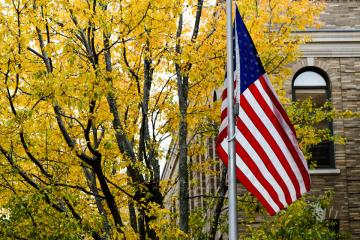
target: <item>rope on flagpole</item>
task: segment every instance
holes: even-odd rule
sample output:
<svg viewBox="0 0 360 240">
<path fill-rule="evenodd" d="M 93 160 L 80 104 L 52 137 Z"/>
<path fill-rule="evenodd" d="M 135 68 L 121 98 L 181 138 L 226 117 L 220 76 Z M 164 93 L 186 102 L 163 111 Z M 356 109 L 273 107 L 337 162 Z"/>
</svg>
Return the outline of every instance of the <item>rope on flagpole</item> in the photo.
<svg viewBox="0 0 360 240">
<path fill-rule="evenodd" d="M 236 133 L 234 133 L 232 137 L 227 139 L 228 142 L 230 142 L 234 140 L 236 136 Z"/>
</svg>

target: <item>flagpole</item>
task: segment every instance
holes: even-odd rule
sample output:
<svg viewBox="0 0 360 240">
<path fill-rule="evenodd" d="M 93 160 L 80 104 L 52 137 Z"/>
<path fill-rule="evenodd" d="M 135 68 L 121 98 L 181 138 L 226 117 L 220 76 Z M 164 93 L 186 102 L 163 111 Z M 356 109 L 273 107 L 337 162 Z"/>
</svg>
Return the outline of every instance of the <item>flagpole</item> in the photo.
<svg viewBox="0 0 360 240">
<path fill-rule="evenodd" d="M 235 143 L 234 138 L 235 134 L 234 115 L 234 81 L 233 58 L 233 44 L 232 9 L 232 0 L 226 0 L 226 10 L 227 46 L 227 85 L 228 113 L 228 153 L 228 160 L 229 180 L 228 178 L 229 186 L 229 192 L 228 196 L 229 200 L 229 233 L 229 240 L 237 240 L 237 206 L 236 179 L 235 151 Z"/>
</svg>

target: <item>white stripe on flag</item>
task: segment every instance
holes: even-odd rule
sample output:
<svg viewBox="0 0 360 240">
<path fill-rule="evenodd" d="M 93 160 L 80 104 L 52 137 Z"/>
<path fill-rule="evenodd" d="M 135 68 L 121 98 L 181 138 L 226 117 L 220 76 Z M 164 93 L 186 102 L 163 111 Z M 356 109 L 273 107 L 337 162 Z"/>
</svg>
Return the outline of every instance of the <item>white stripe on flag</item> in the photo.
<svg viewBox="0 0 360 240">
<path fill-rule="evenodd" d="M 246 126 L 250 131 L 254 137 L 259 143 L 263 148 L 268 157 L 271 161 L 275 167 L 281 177 L 283 178 L 286 185 L 290 193 L 292 201 L 296 201 L 296 191 L 292 182 L 286 171 L 280 161 L 277 155 L 275 154 L 270 146 L 266 140 L 247 115 L 242 108 L 240 108 L 239 115 L 240 119 L 243 121 Z"/>
<path fill-rule="evenodd" d="M 289 159 L 288 163 L 289 163 L 291 167 L 299 182 L 301 192 L 306 192 L 304 181 L 300 171 L 298 167 L 295 162 L 295 160 L 290 151 L 287 147 L 284 141 L 278 132 L 276 128 L 272 123 L 261 107 L 259 105 L 257 101 L 253 96 L 250 90 L 248 88 L 247 90 L 243 92 L 244 97 L 246 98 L 253 109 L 258 116 L 263 122 L 268 131 L 269 131 L 274 138 L 280 148 L 287 159 Z"/>
<path fill-rule="evenodd" d="M 264 177 L 270 184 L 273 187 L 277 194 L 281 203 L 285 206 L 284 207 L 288 206 L 287 202 L 286 202 L 284 193 L 272 174 L 269 171 L 262 160 L 256 152 L 251 145 L 239 130 L 240 129 L 236 128 L 236 137 L 239 143 L 240 143 L 259 169 L 262 174 Z"/>
<path fill-rule="evenodd" d="M 246 164 L 241 159 L 237 153 L 236 156 L 236 163 L 237 167 L 247 178 L 254 186 L 260 193 L 265 199 L 268 203 L 273 209 L 276 212 L 280 211 L 279 207 L 278 206 L 274 201 L 268 192 L 253 174 Z M 222 148 L 225 150 L 226 154 L 228 154 L 227 147 L 228 144 L 226 140 L 221 143 Z"/>
<path fill-rule="evenodd" d="M 305 159 L 303 154 L 301 150 L 299 149 L 297 140 L 292 131 L 290 127 L 283 117 L 282 115 L 275 105 L 273 105 L 271 100 L 259 81 L 256 81 L 255 84 L 257 87 L 262 96 L 268 105 L 271 106 L 271 110 L 272 110 L 274 114 L 282 125 L 283 127 L 284 125 L 284 129 L 289 137 L 293 146 L 294 146 L 298 154 L 298 155 L 302 160 Z M 307 164 L 303 161 L 301 161 L 303 166 L 308 170 L 308 168 Z M 277 95 L 275 94 L 274 94 L 275 96 Z"/>
</svg>

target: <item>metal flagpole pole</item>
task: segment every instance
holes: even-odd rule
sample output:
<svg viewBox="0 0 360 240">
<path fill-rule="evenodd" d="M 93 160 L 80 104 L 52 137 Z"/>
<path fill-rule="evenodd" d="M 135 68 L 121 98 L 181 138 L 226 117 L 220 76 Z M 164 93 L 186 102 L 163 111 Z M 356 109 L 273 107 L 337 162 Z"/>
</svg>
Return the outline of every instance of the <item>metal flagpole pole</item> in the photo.
<svg viewBox="0 0 360 240">
<path fill-rule="evenodd" d="M 234 139 L 235 137 L 234 114 L 234 84 L 233 55 L 233 44 L 232 9 L 232 0 L 226 0 L 226 13 L 227 17 L 226 21 L 227 35 L 227 81 L 228 117 L 228 158 L 229 180 L 228 178 L 229 186 L 229 224 L 229 240 L 237 240 L 237 206 L 236 195 L 237 197 L 236 188 L 236 177 L 235 154 L 235 143 Z"/>
</svg>

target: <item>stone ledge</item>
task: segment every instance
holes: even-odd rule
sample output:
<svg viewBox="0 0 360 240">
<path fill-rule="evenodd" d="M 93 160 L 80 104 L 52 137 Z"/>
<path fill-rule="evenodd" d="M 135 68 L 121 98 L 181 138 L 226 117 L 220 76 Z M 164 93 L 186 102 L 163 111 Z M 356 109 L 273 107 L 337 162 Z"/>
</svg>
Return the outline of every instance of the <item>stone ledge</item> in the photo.
<svg viewBox="0 0 360 240">
<path fill-rule="evenodd" d="M 309 170 L 310 175 L 339 175 L 340 173 L 340 169 L 312 169 L 314 170 Z"/>
<path fill-rule="evenodd" d="M 304 57 L 360 57 L 360 29 L 352 30 L 341 30 L 338 29 L 334 30 L 328 30 L 324 31 L 320 30 L 312 30 L 293 33 L 296 35 L 309 34 L 311 41 L 299 47 Z"/>
</svg>

